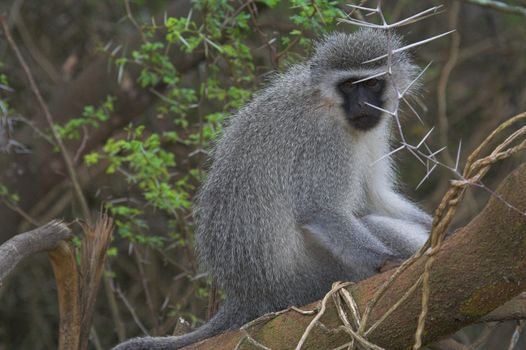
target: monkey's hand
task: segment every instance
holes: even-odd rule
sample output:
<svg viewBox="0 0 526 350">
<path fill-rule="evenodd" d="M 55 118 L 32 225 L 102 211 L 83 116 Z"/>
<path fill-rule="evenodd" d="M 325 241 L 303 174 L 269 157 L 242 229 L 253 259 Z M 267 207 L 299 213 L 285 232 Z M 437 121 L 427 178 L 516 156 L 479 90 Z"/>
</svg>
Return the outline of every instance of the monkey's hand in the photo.
<svg viewBox="0 0 526 350">
<path fill-rule="evenodd" d="M 395 219 L 399 219 L 405 221 L 417 223 L 430 229 L 432 221 L 432 217 L 422 210 L 414 203 L 395 191 L 390 190 L 381 193 L 381 196 L 378 198 L 376 210 L 371 210 L 378 215 L 381 215 Z"/>
<path fill-rule="evenodd" d="M 322 246 L 341 262 L 345 266 L 354 271 L 355 275 L 364 277 L 369 276 L 377 272 L 379 267 L 388 259 L 394 259 L 397 255 L 392 252 L 383 242 L 374 235 L 367 226 L 356 217 L 335 212 L 319 212 L 311 216 L 309 221 L 302 225 L 302 231 L 306 240 L 313 240 Z"/>
<path fill-rule="evenodd" d="M 374 214 L 370 214 L 362 218 L 364 225 L 369 229 L 372 234 L 392 251 L 400 258 L 407 258 L 417 251 L 425 242 L 428 238 L 429 232 L 427 225 L 416 222 Z"/>
</svg>

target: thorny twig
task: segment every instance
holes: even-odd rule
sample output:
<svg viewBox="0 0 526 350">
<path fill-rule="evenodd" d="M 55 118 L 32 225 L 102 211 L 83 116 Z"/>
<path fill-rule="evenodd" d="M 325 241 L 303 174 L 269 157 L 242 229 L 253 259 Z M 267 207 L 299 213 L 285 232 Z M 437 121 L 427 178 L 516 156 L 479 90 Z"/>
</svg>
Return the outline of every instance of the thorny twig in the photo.
<svg viewBox="0 0 526 350">
<path fill-rule="evenodd" d="M 139 24 L 136 20 L 132 12 L 129 0 L 124 0 L 124 3 L 127 17 L 140 34 L 143 41 L 143 42 L 147 42 L 144 32 Z"/>
</svg>

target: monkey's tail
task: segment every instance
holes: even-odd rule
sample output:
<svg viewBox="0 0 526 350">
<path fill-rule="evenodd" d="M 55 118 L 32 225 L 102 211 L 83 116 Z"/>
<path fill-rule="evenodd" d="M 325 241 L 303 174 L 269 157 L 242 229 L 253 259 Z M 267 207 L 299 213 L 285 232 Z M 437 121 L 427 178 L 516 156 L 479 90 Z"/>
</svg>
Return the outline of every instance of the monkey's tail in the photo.
<svg viewBox="0 0 526 350">
<path fill-rule="evenodd" d="M 151 337 L 150 336 L 130 339 L 116 346 L 111 350 L 174 350 L 213 336 L 218 334 L 236 325 L 238 323 L 234 319 L 234 310 L 226 302 L 213 317 L 205 324 L 192 332 L 179 336 Z"/>
</svg>

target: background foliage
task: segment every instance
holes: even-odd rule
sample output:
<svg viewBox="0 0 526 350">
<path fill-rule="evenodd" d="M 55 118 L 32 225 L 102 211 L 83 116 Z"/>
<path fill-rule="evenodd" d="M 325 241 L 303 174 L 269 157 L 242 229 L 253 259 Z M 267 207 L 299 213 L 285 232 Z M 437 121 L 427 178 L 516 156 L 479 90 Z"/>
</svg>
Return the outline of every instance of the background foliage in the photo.
<svg viewBox="0 0 526 350">
<path fill-rule="evenodd" d="M 245 104 L 270 76 L 309 55 L 313 40 L 332 30 L 355 30 L 337 22 L 350 10 L 343 2 L 319 0 L 209 1 L 74 1 L 66 0 L 47 2 L 17 0 L 1 2 L 0 6 L 50 106 L 58 135 L 65 141 L 93 212 L 104 205 L 116 219 L 117 233 L 112 243 L 103 291 L 99 297 L 92 344 L 93 348 L 106 348 L 124 338 L 146 333 L 157 335 L 172 333 L 178 315 L 197 325 L 210 316 L 217 297 L 206 276 L 197 266 L 193 243 L 192 199 L 206 172 L 211 147 L 232 113 Z M 409 27 L 403 36 L 410 42 L 445 31 L 456 22 L 460 40 L 444 39 L 414 51 L 414 60 L 422 66 L 433 60 L 417 102 L 424 126 L 408 113 L 404 127 L 407 135 L 419 140 L 433 124 L 438 127 L 431 142 L 438 147 L 446 143 L 454 154 L 460 138 L 464 149 L 472 149 L 495 125 L 526 108 L 525 18 L 461 3 L 457 13 L 452 2 L 421 1 L 390 1 L 383 6 L 391 21 L 439 3 L 446 5 L 444 14 Z M 15 141 L 8 153 L 0 154 L 0 242 L 50 218 L 61 217 L 71 220 L 82 217 L 56 146 L 11 50 L 0 36 L 0 105 L 4 120 L 13 126 L 9 139 Z M 56 297 L 50 269 L 44 256 L 25 263 L 0 289 L 0 349 L 56 349 L 57 310 Z M 426 172 L 412 158 L 400 155 L 400 171 L 404 189 L 431 211 L 443 193 L 450 174 L 438 171 L 417 191 L 413 190 Z M 458 224 L 475 215 L 484 203 L 488 193 L 474 190 L 464 208 Z M 442 99 L 447 102 L 446 119 L 438 113 Z M 456 53 L 450 77 L 444 68 Z M 497 182 L 500 176 L 495 171 L 488 187 Z M 504 325 L 501 336 L 510 330 Z"/>
</svg>

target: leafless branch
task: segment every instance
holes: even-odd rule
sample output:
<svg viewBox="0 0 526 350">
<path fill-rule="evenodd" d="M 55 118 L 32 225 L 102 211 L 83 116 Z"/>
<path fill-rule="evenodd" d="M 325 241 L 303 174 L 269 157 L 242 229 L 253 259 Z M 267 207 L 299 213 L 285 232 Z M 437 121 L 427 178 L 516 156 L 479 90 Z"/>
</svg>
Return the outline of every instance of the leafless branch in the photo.
<svg viewBox="0 0 526 350">
<path fill-rule="evenodd" d="M 517 14 L 524 16 L 526 16 L 526 8 L 520 6 L 512 5 L 502 1 L 492 0 L 462 0 L 465 2 L 473 4 L 480 6 L 489 8 L 508 13 Z"/>
<path fill-rule="evenodd" d="M 47 224 L 30 231 L 17 235 L 0 245 L 0 287 L 3 281 L 22 259 L 39 252 L 56 249 L 59 244 L 63 240 L 72 237 L 71 230 L 62 221 L 54 220 Z"/>
</svg>

